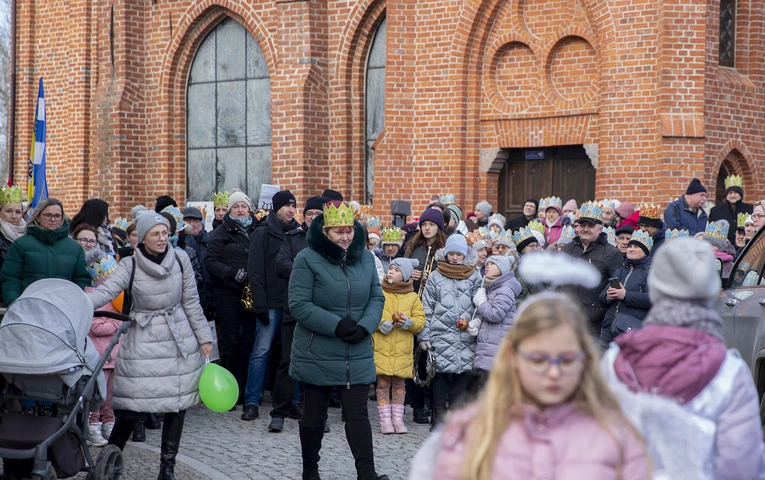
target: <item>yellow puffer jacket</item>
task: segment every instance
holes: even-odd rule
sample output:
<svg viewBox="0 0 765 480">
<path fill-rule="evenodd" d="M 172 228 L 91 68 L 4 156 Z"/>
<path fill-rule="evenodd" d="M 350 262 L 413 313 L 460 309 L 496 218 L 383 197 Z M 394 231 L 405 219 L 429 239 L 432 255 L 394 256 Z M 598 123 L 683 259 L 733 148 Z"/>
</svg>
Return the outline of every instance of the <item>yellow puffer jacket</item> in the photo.
<svg viewBox="0 0 765 480">
<path fill-rule="evenodd" d="M 426 319 L 422 303 L 416 293 L 412 292 L 400 294 L 383 291 L 385 298 L 385 303 L 381 321 L 393 321 L 393 313 L 400 312 L 412 319 L 412 323 L 408 331 L 396 326 L 387 335 L 382 333 L 379 328 L 373 335 L 374 347 L 374 357 L 377 375 L 389 375 L 404 378 L 413 378 L 413 353 L 415 336 L 425 327 Z"/>
</svg>

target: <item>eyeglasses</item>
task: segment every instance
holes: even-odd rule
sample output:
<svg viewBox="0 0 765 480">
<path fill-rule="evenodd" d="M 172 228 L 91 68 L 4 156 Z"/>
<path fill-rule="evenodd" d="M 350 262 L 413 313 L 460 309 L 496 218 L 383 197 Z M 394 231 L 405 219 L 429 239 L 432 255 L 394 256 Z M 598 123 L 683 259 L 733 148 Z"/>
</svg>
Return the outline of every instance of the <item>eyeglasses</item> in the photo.
<svg viewBox="0 0 765 480">
<path fill-rule="evenodd" d="M 42 213 L 41 215 L 44 219 L 49 220 L 60 220 L 64 217 L 62 216 L 64 215 L 60 214 Z"/>
<path fill-rule="evenodd" d="M 97 243 L 97 239 L 93 239 L 83 238 L 85 237 L 76 239 L 82 246 L 91 245 L 95 246 Z"/>
<path fill-rule="evenodd" d="M 582 352 L 577 352 L 565 353 L 553 358 L 544 353 L 527 353 L 518 349 L 518 352 L 525 361 L 533 372 L 539 375 L 543 375 L 547 374 L 553 365 L 557 365 L 560 372 L 564 375 L 569 375 L 577 373 L 586 355 Z"/>
<path fill-rule="evenodd" d="M 323 212 L 315 211 L 309 211 L 304 213 L 304 218 L 314 218 L 321 214 Z"/>
</svg>

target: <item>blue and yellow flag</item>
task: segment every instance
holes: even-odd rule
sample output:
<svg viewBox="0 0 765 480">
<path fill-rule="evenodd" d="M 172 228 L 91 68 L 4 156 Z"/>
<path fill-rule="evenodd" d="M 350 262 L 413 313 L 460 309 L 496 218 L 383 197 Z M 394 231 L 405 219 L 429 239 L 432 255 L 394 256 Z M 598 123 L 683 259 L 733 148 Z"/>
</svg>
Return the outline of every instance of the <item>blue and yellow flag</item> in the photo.
<svg viewBox="0 0 765 480">
<path fill-rule="evenodd" d="M 30 151 L 30 164 L 28 182 L 28 195 L 29 209 L 30 213 L 41 201 L 48 198 L 48 192 L 46 174 L 46 108 L 44 96 L 43 80 L 40 76 L 39 85 L 38 98 L 35 111 L 35 122 Z"/>
</svg>

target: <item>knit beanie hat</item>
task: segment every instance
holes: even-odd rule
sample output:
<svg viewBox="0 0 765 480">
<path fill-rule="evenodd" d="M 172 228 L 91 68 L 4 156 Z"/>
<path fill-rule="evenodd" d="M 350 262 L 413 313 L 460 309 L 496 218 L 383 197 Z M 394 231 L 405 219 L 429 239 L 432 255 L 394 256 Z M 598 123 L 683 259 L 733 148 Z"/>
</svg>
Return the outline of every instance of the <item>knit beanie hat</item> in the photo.
<svg viewBox="0 0 765 480">
<path fill-rule="evenodd" d="M 343 196 L 340 192 L 333 190 L 329 189 L 325 189 L 321 195 L 325 200 L 334 200 L 342 202 L 344 199 L 343 200 Z"/>
<path fill-rule="evenodd" d="M 700 301 L 708 305 L 719 295 L 721 283 L 717 270 L 717 261 L 710 243 L 702 242 L 689 237 L 684 237 L 665 244 L 656 252 L 656 256 L 651 266 L 647 280 L 650 300 L 654 304 L 666 297 L 683 300 Z"/>
<path fill-rule="evenodd" d="M 615 210 L 618 215 L 623 219 L 625 219 L 629 217 L 633 214 L 635 210 L 633 205 L 629 201 L 625 201 L 620 204 Z"/>
<path fill-rule="evenodd" d="M 419 225 L 426 221 L 430 221 L 436 224 L 440 230 L 444 230 L 444 218 L 443 214 L 441 210 L 437 208 L 429 208 L 424 211 L 420 216 L 419 221 Z"/>
<path fill-rule="evenodd" d="M 571 199 L 565 203 L 561 211 L 568 211 L 575 212 L 579 209 L 577 203 L 574 199 Z"/>
<path fill-rule="evenodd" d="M 408 282 L 411 277 L 412 273 L 415 268 L 419 266 L 419 260 L 411 258 L 400 257 L 391 261 L 390 265 L 395 265 L 402 273 L 404 282 Z"/>
<path fill-rule="evenodd" d="M 147 210 L 139 212 L 136 221 L 136 229 L 138 237 L 138 242 L 142 243 L 148 231 L 157 225 L 163 225 L 168 226 L 168 220 L 161 214 Z"/>
<path fill-rule="evenodd" d="M 148 210 L 145 206 L 141 205 L 137 205 L 131 209 L 131 215 L 134 221 L 135 221 L 139 213 L 143 211 L 147 211 Z"/>
<path fill-rule="evenodd" d="M 324 203 L 327 202 L 325 198 L 321 196 L 314 196 L 309 198 L 306 202 L 304 207 L 303 214 L 305 217 L 305 212 L 312 210 L 323 210 Z"/>
<path fill-rule="evenodd" d="M 462 210 L 458 205 L 454 204 L 449 204 L 448 207 L 452 217 L 455 221 L 455 223 L 459 223 L 463 214 Z"/>
<path fill-rule="evenodd" d="M 496 265 L 499 269 L 501 274 L 505 274 L 511 271 L 511 268 L 514 261 L 513 257 L 502 256 L 498 255 L 493 255 L 487 258 L 486 263 L 492 263 Z"/>
<path fill-rule="evenodd" d="M 282 190 L 274 194 L 272 198 L 272 209 L 275 213 L 281 208 L 287 205 L 297 206 L 296 200 L 293 194 L 288 190 Z"/>
<path fill-rule="evenodd" d="M 490 203 L 486 201 L 480 201 L 476 206 L 476 210 L 477 210 L 481 212 L 488 217 L 491 216 L 493 209 Z"/>
<path fill-rule="evenodd" d="M 160 212 L 166 207 L 171 205 L 177 207 L 177 203 L 173 198 L 167 195 L 163 195 L 158 197 L 157 197 L 155 205 L 155 212 Z"/>
<path fill-rule="evenodd" d="M 251 210 L 252 206 L 250 199 L 245 193 L 238 189 L 233 189 L 229 195 L 228 204 L 229 211 L 236 203 L 241 202 L 245 202 Z"/>
<path fill-rule="evenodd" d="M 448 237 L 444 249 L 445 254 L 453 253 L 457 253 L 461 254 L 466 257 L 468 253 L 468 247 L 467 242 L 464 236 L 459 234 L 453 234 Z"/>
<path fill-rule="evenodd" d="M 685 193 L 686 195 L 690 195 L 703 192 L 706 193 L 707 191 L 705 188 L 697 178 L 693 178 L 688 187 Z"/>
</svg>

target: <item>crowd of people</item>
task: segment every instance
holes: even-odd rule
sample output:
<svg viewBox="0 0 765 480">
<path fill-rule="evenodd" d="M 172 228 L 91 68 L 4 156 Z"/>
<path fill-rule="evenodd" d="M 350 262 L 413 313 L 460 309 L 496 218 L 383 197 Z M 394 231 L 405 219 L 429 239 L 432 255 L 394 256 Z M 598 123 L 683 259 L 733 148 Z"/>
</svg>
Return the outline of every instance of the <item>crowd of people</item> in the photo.
<svg viewBox="0 0 765 480">
<path fill-rule="evenodd" d="M 762 442 L 758 394 L 746 363 L 725 348 L 721 320 L 712 305 L 737 256 L 765 220 L 765 208 L 743 203 L 743 180 L 735 175 L 726 179 L 726 199 L 706 216 L 706 188 L 694 178 L 684 194 L 665 208 L 614 200 L 578 202 L 553 196 L 525 201 L 519 216 L 507 219 L 482 200 L 466 216 L 453 195 L 441 195 L 403 227 L 386 226 L 363 205 L 346 201 L 338 191 L 327 190 L 301 204 L 289 190 L 278 191 L 265 212 L 239 190 L 215 193 L 213 231 L 205 231 L 205 212 L 195 207 L 180 208 L 171 196 L 159 196 L 152 210 L 136 205 L 129 219 L 111 219 L 107 202 L 90 198 L 70 220 L 58 199 L 45 199 L 25 221 L 20 188 L 5 187 L 0 194 L 0 295 L 8 306 L 36 279 L 66 278 L 84 289 L 94 308 L 130 314 L 136 321 L 106 365 L 107 399 L 90 417 L 89 442 L 95 446 L 144 440 L 146 428 L 162 428 L 159 479 L 173 479 L 186 410 L 199 402 L 198 385 L 203 367 L 217 343 L 218 363 L 234 374 L 239 385 L 242 422 L 258 419 L 269 377 L 274 377 L 268 432 L 282 432 L 286 418 L 298 420 L 304 479 L 319 479 L 319 461 L 329 405 L 342 405 L 345 433 L 360 479 L 388 479 L 376 471 L 368 404 L 372 384 L 381 434 L 407 434 L 406 403 L 411 406 L 413 423 L 430 424 L 432 433 L 414 460 L 411 478 L 530 478 L 541 475 L 559 478 L 765 478 L 765 447 Z M 95 317 L 89 334 L 101 354 L 120 325 L 112 319 Z M 56 416 L 55 404 L 22 401 L 22 414 Z M 275 343 L 282 347 L 273 372 L 269 360 Z M 679 426 L 672 436 L 662 428 L 669 423 Z"/>
</svg>

